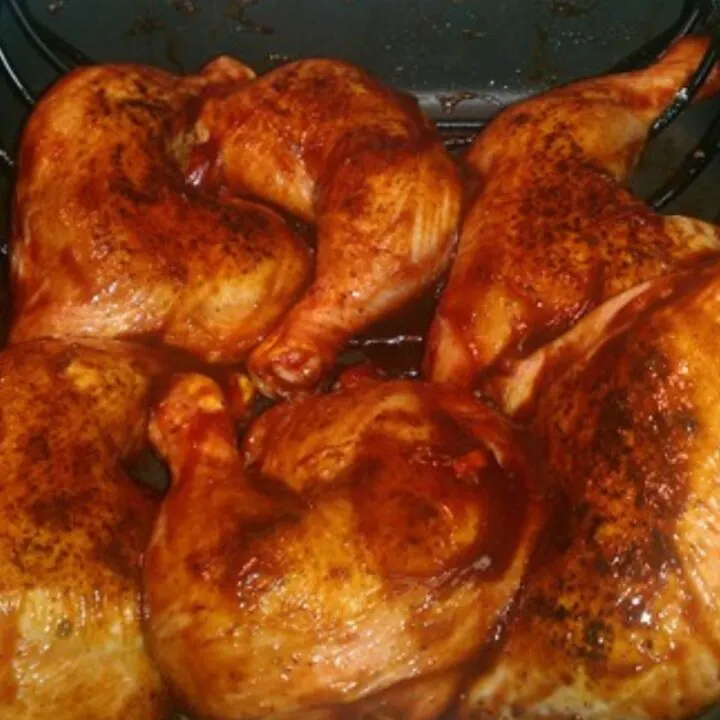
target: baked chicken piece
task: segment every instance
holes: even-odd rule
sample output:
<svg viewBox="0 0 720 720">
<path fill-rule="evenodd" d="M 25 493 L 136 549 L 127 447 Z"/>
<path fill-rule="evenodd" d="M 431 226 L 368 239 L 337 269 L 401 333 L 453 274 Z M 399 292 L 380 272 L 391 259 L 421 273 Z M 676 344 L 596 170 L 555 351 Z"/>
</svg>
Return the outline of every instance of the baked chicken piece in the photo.
<svg viewBox="0 0 720 720">
<path fill-rule="evenodd" d="M 12 343 L 40 337 L 125 337 L 152 336 L 211 361 L 239 361 L 266 335 L 302 291 L 311 270 L 309 250 L 277 213 L 256 203 L 217 194 L 208 195 L 186 184 L 174 154 L 178 149 L 173 137 L 180 133 L 189 108 L 201 91 L 214 92 L 226 85 L 246 83 L 253 74 L 237 62 L 219 58 L 197 76 L 179 77 L 146 66 L 108 65 L 78 69 L 57 82 L 36 106 L 23 133 L 12 219 L 12 285 L 15 315 L 11 333 Z"/>
<path fill-rule="evenodd" d="M 533 426 L 548 448 L 550 473 L 564 483 L 567 499 L 550 531 L 544 551 L 527 576 L 524 596 L 496 666 L 469 688 L 461 717 L 511 719 L 686 720 L 720 698 L 720 336 L 720 266 L 716 265 L 655 281 L 617 308 L 600 308 L 583 320 L 562 342 L 562 350 L 575 359 L 565 367 L 549 362 Z"/>
<path fill-rule="evenodd" d="M 138 450 L 146 435 L 149 377 L 157 370 L 155 363 L 127 344 L 109 342 L 103 345 L 68 344 L 40 340 L 0 352 L 0 692 L 0 717 L 9 720 L 149 720 L 165 718 L 168 704 L 164 686 L 145 649 L 141 628 L 140 567 L 159 501 L 153 494 L 132 482 L 122 465 Z"/>
<path fill-rule="evenodd" d="M 464 387 L 487 387 L 488 379 L 507 370 L 507 366 L 565 331 L 599 303 L 648 279 L 662 275 L 719 250 L 720 232 L 714 226 L 684 217 L 659 215 L 623 187 L 635 166 L 652 122 L 668 105 L 698 65 L 708 44 L 705 39 L 690 37 L 672 46 L 661 60 L 645 70 L 584 80 L 534 97 L 502 112 L 474 142 L 465 162 L 478 187 L 463 224 L 458 252 L 429 335 L 425 361 L 426 376 L 434 381 L 450 381 Z M 720 73 L 714 68 L 702 93 L 705 97 L 720 88 Z"/>
<path fill-rule="evenodd" d="M 203 375 L 178 375 L 151 421 L 151 438 L 171 467 L 173 482 L 156 523 L 145 564 L 147 632 L 154 658 L 180 698 L 199 715 L 215 718 L 397 718 L 423 720 L 438 717 L 456 692 L 465 661 L 481 647 L 514 598 L 545 511 L 541 471 L 523 433 L 475 399 L 418 382 L 346 377 L 343 385 L 327 395 L 300 398 L 268 410 L 250 427 L 241 452 L 219 387 Z"/>
<path fill-rule="evenodd" d="M 216 182 L 242 193 L 253 193 L 316 225 L 317 245 L 315 279 L 303 297 L 250 356 L 249 367 L 263 392 L 282 396 L 314 387 L 331 369 L 338 351 L 354 335 L 428 289 L 447 266 L 456 237 L 462 192 L 454 165 L 430 122 L 422 114 L 414 100 L 385 88 L 361 70 L 339 61 L 316 59 L 287 64 L 229 93 L 213 93 L 203 102 L 189 143 L 186 175 L 199 184 Z"/>
</svg>

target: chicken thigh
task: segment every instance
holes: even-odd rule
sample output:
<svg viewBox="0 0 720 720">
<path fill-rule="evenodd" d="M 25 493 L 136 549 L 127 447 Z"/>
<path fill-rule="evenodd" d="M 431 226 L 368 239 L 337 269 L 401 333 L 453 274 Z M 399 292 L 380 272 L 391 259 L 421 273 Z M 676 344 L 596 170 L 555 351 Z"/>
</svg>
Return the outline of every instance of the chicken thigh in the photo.
<svg viewBox="0 0 720 720">
<path fill-rule="evenodd" d="M 462 718 L 610 720 L 684 720 L 720 699 L 720 339 L 720 265 L 714 265 L 654 281 L 616 309 L 600 308 L 581 322 L 558 347 L 574 359 L 565 366 L 547 362 L 533 386 L 542 388 L 532 425 L 547 444 L 550 472 L 564 484 L 568 502 L 561 506 L 541 554 L 527 577 L 524 596 L 496 666 L 472 685 L 465 698 Z"/>
<path fill-rule="evenodd" d="M 253 73 L 240 64 L 225 57 L 210 64 L 199 76 L 179 77 L 146 66 L 108 65 L 79 69 L 58 81 L 36 106 L 23 133 L 12 220 L 12 285 L 15 316 L 11 331 L 12 343 L 40 337 L 155 337 L 210 361 L 239 361 L 266 335 L 302 291 L 311 270 L 309 250 L 277 213 L 258 204 L 217 194 L 205 194 L 185 183 L 174 154 L 182 149 L 173 141 L 202 89 L 207 92 L 248 82 Z"/>
<path fill-rule="evenodd" d="M 13 720 L 152 720 L 166 717 L 168 703 L 163 683 L 146 653 L 141 628 L 140 565 L 159 501 L 125 475 L 122 463 L 138 450 L 145 435 L 150 376 L 157 370 L 154 363 L 129 345 L 110 342 L 102 346 L 40 341 L 13 347 L 0 353 L 0 680 L 0 719 Z"/>
<path fill-rule="evenodd" d="M 192 373 L 177 377 L 150 424 L 154 443 L 170 464 L 173 482 L 156 524 L 145 562 L 147 631 L 153 654 L 173 688 L 192 710 L 209 718 L 389 718 L 427 720 L 437 717 L 455 694 L 467 660 L 481 647 L 514 599 L 545 511 L 541 469 L 523 433 L 473 398 L 417 382 L 356 378 L 327 395 L 301 398 L 266 411 L 249 430 L 241 456 L 222 395 L 212 380 Z"/>
<path fill-rule="evenodd" d="M 240 192 L 251 192 L 316 225 L 317 247 L 315 280 L 301 299 L 250 357 L 250 368 L 264 393 L 282 396 L 314 387 L 325 376 L 348 339 L 432 286 L 449 262 L 459 220 L 461 189 L 455 168 L 436 132 L 412 99 L 386 89 L 359 69 L 338 61 L 316 59 L 287 64 L 230 93 L 212 93 L 202 105 L 189 146 L 187 176 L 199 183 L 215 180 Z"/>
<path fill-rule="evenodd" d="M 692 37 L 679 41 L 655 64 L 645 70 L 585 80 L 534 97 L 503 111 L 473 143 L 466 160 L 468 171 L 476 176 L 478 188 L 464 221 L 456 259 L 429 336 L 425 362 L 426 376 L 435 381 L 450 381 L 464 387 L 484 387 L 489 377 L 505 372 L 507 366 L 563 332 L 599 303 L 647 280 L 680 268 L 720 249 L 720 233 L 715 226 L 683 217 L 658 215 L 623 186 L 635 166 L 651 125 L 698 65 L 708 44 L 704 39 Z M 707 96 L 720 88 L 720 73 L 714 68 L 702 93 Z"/>
</svg>

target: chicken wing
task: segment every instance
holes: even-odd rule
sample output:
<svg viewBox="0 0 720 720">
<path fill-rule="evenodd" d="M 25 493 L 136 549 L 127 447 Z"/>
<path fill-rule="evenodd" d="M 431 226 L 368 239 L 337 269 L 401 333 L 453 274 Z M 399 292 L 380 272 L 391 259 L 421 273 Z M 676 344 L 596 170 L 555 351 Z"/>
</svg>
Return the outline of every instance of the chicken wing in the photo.
<svg viewBox="0 0 720 720">
<path fill-rule="evenodd" d="M 238 191 L 254 193 L 317 225 L 317 252 L 314 282 L 281 323 L 251 355 L 250 368 L 265 394 L 281 395 L 314 387 L 333 365 L 337 352 L 352 336 L 416 296 L 433 283 L 447 265 L 454 243 L 460 211 L 461 189 L 455 168 L 436 133 L 412 100 L 382 87 L 364 72 L 339 61 L 316 59 L 288 64 L 229 94 L 214 94 L 202 104 L 190 145 L 187 175 L 197 181 L 219 181 Z"/>
<path fill-rule="evenodd" d="M 151 720 L 165 718 L 168 704 L 163 683 L 144 649 L 140 610 L 140 565 L 159 501 L 124 473 L 122 462 L 136 452 L 145 436 L 150 377 L 158 368 L 131 346 L 110 342 L 103 346 L 40 341 L 17 346 L 0 353 L 0 672 L 0 717 L 9 720 Z"/>
<path fill-rule="evenodd" d="M 211 361 L 235 361 L 243 358 L 269 331 L 303 290 L 311 268 L 309 251 L 278 214 L 265 207 L 235 198 L 206 194 L 185 184 L 175 153 L 183 149 L 173 142 L 201 90 L 209 92 L 248 81 L 251 71 L 225 57 L 209 65 L 199 76 L 180 77 L 142 66 L 105 65 L 77 70 L 60 80 L 39 102 L 23 132 L 13 213 L 12 252 L 12 284 L 15 314 L 10 340 L 15 342 L 42 337 L 92 336 L 101 337 L 153 336 Z"/>
<path fill-rule="evenodd" d="M 603 720 L 683 720 L 720 699 L 720 347 L 720 266 L 712 264 L 640 290 L 618 313 L 597 311 L 583 320 L 563 346 L 575 359 L 563 369 L 550 363 L 550 381 L 544 384 L 533 425 L 548 447 L 550 472 L 563 481 L 567 495 L 544 549 L 528 576 L 524 598 L 496 666 L 473 684 L 467 695 L 462 717 L 535 720 L 546 717 Z"/>
<path fill-rule="evenodd" d="M 425 367 L 429 379 L 477 387 L 512 362 L 559 335 L 599 303 L 649 279 L 670 272 L 720 249 L 720 233 L 716 227 L 683 217 L 658 215 L 623 187 L 637 161 L 650 126 L 700 62 L 708 42 L 700 38 L 687 38 L 674 45 L 659 62 L 641 71 L 580 81 L 522 102 L 501 113 L 477 139 L 467 155 L 468 170 L 475 175 L 479 186 L 463 225 L 457 256 L 428 339 Z M 705 96 L 720 88 L 720 74 L 715 67 L 703 91 Z"/>
<path fill-rule="evenodd" d="M 233 428 L 219 388 L 208 377 L 179 375 L 150 423 L 154 443 L 169 462 L 174 480 L 156 524 L 145 562 L 147 631 L 155 659 L 179 696 L 197 713 L 214 718 L 396 718 L 426 720 L 437 717 L 456 692 L 463 663 L 481 646 L 514 597 L 545 512 L 541 471 L 523 433 L 475 399 L 417 382 L 356 379 L 327 395 L 299 399 L 270 409 L 254 423 L 244 441 L 244 457 L 237 451 Z"/>
</svg>

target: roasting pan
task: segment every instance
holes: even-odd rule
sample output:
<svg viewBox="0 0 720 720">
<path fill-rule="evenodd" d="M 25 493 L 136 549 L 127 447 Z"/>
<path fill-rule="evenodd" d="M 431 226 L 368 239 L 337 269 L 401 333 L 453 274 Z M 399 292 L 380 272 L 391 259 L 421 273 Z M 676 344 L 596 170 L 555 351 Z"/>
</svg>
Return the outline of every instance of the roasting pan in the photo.
<svg viewBox="0 0 720 720">
<path fill-rule="evenodd" d="M 9 308 L 7 273 L 7 226 L 12 160 L 20 128 L 31 107 L 27 94 L 35 97 L 67 67 L 79 62 L 133 61 L 160 66 L 175 72 L 193 71 L 218 53 L 233 54 L 260 72 L 292 59 L 322 55 L 345 59 L 374 73 L 388 83 L 416 95 L 425 111 L 446 129 L 451 142 L 460 146 L 502 107 L 557 84 L 608 71 L 675 25 L 692 2 L 680 0 L 0 0 L 0 308 Z M 669 130 L 650 143 L 633 188 L 643 197 L 664 184 L 720 113 L 719 99 L 685 111 Z M 709 149 L 712 160 L 687 190 L 663 209 L 711 220 L 720 218 L 720 131 Z M 695 3 L 707 9 L 710 25 L 720 24 L 720 2 Z M 0 341 L 5 337 L 8 318 L 0 309 Z M 720 705 L 703 716 L 701 720 L 720 720 Z M 364 354 L 361 343 L 348 355 L 348 362 Z"/>
</svg>

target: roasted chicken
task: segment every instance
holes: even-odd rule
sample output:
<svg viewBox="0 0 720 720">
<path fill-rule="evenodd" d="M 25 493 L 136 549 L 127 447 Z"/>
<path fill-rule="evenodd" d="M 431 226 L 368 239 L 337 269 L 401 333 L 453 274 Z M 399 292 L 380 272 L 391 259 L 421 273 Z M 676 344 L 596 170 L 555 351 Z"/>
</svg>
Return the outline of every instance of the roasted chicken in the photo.
<svg viewBox="0 0 720 720">
<path fill-rule="evenodd" d="M 459 221 L 461 190 L 455 168 L 429 121 L 423 117 L 414 100 L 384 88 L 367 74 L 343 62 L 319 59 L 287 64 L 228 94 L 211 92 L 201 106 L 194 131 L 188 139 L 187 177 L 200 184 L 226 185 L 238 192 L 253 193 L 316 225 L 317 249 L 314 281 L 303 297 L 250 357 L 250 368 L 261 389 L 269 395 L 283 395 L 312 388 L 330 371 L 338 352 L 349 338 L 429 288 L 448 264 Z"/>
<path fill-rule="evenodd" d="M 700 62 L 708 42 L 700 38 L 687 38 L 674 45 L 659 62 L 642 71 L 589 79 L 547 92 L 503 111 L 475 141 L 465 161 L 477 184 L 461 233 L 457 256 L 428 339 L 425 367 L 429 379 L 492 391 L 490 379 L 536 348 L 564 332 L 599 303 L 643 282 L 687 265 L 720 249 L 720 233 L 715 226 L 684 217 L 658 215 L 623 187 L 636 164 L 652 122 L 670 102 Z M 702 93 L 707 96 L 720 88 L 720 73 L 714 68 Z"/>
<path fill-rule="evenodd" d="M 140 567 L 158 504 L 154 494 L 131 481 L 122 466 L 140 447 L 145 436 L 150 378 L 159 368 L 132 346 L 111 342 L 101 346 L 38 341 L 0 352 L 0 620 L 0 718 L 11 720 L 147 720 L 166 717 L 168 702 L 162 681 L 146 653 L 141 628 Z"/>
<path fill-rule="evenodd" d="M 430 334 L 425 369 L 435 384 L 382 378 L 361 368 L 346 371 L 331 392 L 309 396 L 328 376 L 347 341 L 429 289 L 450 262 L 463 194 L 457 173 L 434 130 L 413 102 L 342 61 L 305 59 L 258 77 L 237 61 L 220 57 L 196 76 L 181 77 L 141 66 L 111 65 L 78 69 L 43 97 L 23 134 L 12 227 L 13 345 L 0 355 L 0 719 L 161 720 L 170 709 L 169 697 L 207 720 L 434 720 L 450 709 L 468 719 L 682 720 L 720 698 L 720 418 L 720 269 L 718 228 L 695 220 L 657 215 L 624 188 L 652 122 L 696 67 L 708 44 L 684 39 L 646 71 L 582 81 L 504 111 L 472 146 L 466 162 L 474 182 L 457 258 Z M 247 378 L 200 375 L 189 355 L 218 364 L 247 359 L 254 381 L 268 396 L 296 396 L 256 417 L 237 446 L 235 420 L 250 410 Z M 172 484 L 163 501 L 131 479 L 127 466 L 145 443 L 151 401 L 150 438 L 172 473 Z M 315 271 L 312 251 L 279 213 L 316 225 Z M 491 395 L 512 421 L 468 393 L 470 385 Z M 171 358 L 183 371 L 163 381 Z M 720 89 L 715 69 L 703 93 Z"/>
<path fill-rule="evenodd" d="M 190 374 L 177 377 L 150 424 L 154 443 L 171 466 L 173 481 L 156 524 L 145 562 L 147 633 L 155 659 L 180 698 L 195 712 L 210 718 L 324 718 L 375 717 L 422 720 L 437 717 L 456 693 L 465 662 L 481 647 L 513 600 L 544 515 L 543 473 L 523 433 L 472 397 L 417 382 L 352 377 L 329 395 L 302 398 L 270 409 L 249 429 L 241 454 L 220 389 L 207 377 Z"/>
<path fill-rule="evenodd" d="M 547 445 L 550 471 L 567 495 L 527 578 L 523 599 L 508 631 L 509 639 L 492 670 L 474 683 L 467 694 L 461 717 L 535 720 L 541 718 L 651 720 L 685 720 L 720 698 L 720 331 L 720 266 L 714 265 L 654 281 L 608 308 L 602 307 L 586 317 L 558 346 L 535 359 L 531 383 L 526 373 L 519 377 L 516 399 L 541 392 L 532 426 Z M 561 354 L 572 356 L 572 362 L 558 363 Z"/>
<path fill-rule="evenodd" d="M 181 77 L 143 66 L 108 65 L 79 69 L 58 81 L 36 106 L 23 133 L 12 221 L 12 283 L 15 317 L 11 332 L 11 342 L 43 337 L 153 337 L 214 362 L 241 360 L 270 330 L 303 290 L 311 269 L 309 250 L 277 213 L 258 204 L 217 193 L 207 194 L 186 184 L 178 164 L 182 147 L 175 141 L 201 91 L 218 92 L 225 86 L 246 84 L 253 75 L 246 67 L 228 59 L 219 59 L 197 76 Z"/>
</svg>

